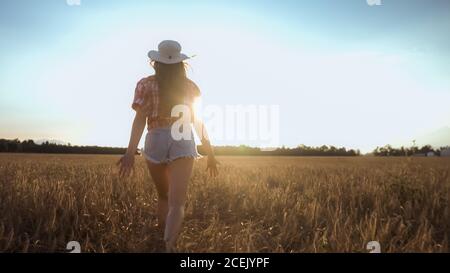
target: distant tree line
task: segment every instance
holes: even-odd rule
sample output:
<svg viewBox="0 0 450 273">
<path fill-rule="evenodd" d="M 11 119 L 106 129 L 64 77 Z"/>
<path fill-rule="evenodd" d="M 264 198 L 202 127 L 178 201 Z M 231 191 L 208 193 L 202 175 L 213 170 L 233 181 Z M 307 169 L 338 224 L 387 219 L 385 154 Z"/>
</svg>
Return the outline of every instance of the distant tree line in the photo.
<svg viewBox="0 0 450 273">
<path fill-rule="evenodd" d="M 430 145 L 426 145 L 419 148 L 419 147 L 412 146 L 414 147 L 405 147 L 395 148 L 390 145 L 386 145 L 383 147 L 378 147 L 373 151 L 373 155 L 378 156 L 407 156 L 422 155 L 424 156 L 430 153 L 430 152 L 437 156 L 439 156 L 442 149 L 443 150 L 449 148 L 447 147 L 441 147 L 440 149 L 436 149 L 434 148 Z"/>
<path fill-rule="evenodd" d="M 275 156 L 360 156 L 360 151 L 356 150 L 323 145 L 319 147 L 311 147 L 303 145 L 293 148 L 282 147 L 267 151 L 259 148 L 252 147 L 241 145 L 243 146 L 218 146 L 214 147 L 214 150 L 217 155 L 245 155 L 266 156 L 270 155 Z M 126 152 L 126 148 L 105 147 L 95 146 L 73 146 L 69 144 L 65 145 L 46 142 L 39 144 L 36 143 L 32 140 L 27 140 L 21 141 L 17 139 L 12 140 L 0 139 L 0 152 L 21 153 L 45 153 L 78 154 L 123 154 Z M 204 148 L 200 145 L 198 149 L 201 154 L 205 154 Z"/>
<path fill-rule="evenodd" d="M 345 148 L 339 148 L 332 146 L 328 146 L 324 145 L 319 147 L 313 147 L 302 145 L 295 148 L 288 148 L 284 147 L 269 150 L 252 147 L 243 145 L 239 146 L 219 146 L 214 147 L 214 150 L 217 155 L 243 155 L 266 156 L 359 156 L 361 151 L 352 149 L 348 150 Z M 198 149 L 201 154 L 205 153 L 203 148 L 199 145 Z"/>
<path fill-rule="evenodd" d="M 48 141 L 41 144 L 37 144 L 32 140 L 27 140 L 21 141 L 17 139 L 11 140 L 4 139 L 0 139 L 0 152 L 21 153 L 47 153 L 70 154 L 125 154 L 126 148 L 107 147 L 93 146 L 73 146 L 69 144 L 65 145 L 61 144 L 49 143 Z"/>
</svg>

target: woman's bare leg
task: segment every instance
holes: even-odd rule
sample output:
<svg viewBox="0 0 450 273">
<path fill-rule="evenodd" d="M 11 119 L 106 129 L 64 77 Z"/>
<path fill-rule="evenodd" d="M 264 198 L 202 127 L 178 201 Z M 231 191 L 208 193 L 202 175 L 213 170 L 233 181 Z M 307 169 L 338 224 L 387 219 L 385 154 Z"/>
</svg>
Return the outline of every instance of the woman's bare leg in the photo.
<svg viewBox="0 0 450 273">
<path fill-rule="evenodd" d="M 155 185 L 157 190 L 158 196 L 158 225 L 161 229 L 165 228 L 166 219 L 168 212 L 168 195 L 169 187 L 168 168 L 168 164 L 156 164 L 151 162 L 147 160 L 147 165 Z"/>
<path fill-rule="evenodd" d="M 193 158 L 181 158 L 168 164 L 169 182 L 170 185 L 169 190 L 169 212 L 167 217 L 164 238 L 167 251 L 172 251 L 175 247 L 176 243 L 181 227 L 184 216 L 184 208 L 186 201 L 187 190 L 188 184 L 192 171 L 194 160 Z"/>
</svg>

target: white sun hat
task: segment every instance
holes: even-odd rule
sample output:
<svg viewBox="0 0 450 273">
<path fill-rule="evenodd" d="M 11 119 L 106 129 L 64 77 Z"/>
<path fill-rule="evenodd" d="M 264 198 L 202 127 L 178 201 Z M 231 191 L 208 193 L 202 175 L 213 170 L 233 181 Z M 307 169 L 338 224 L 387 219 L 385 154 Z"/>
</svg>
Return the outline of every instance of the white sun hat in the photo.
<svg viewBox="0 0 450 273">
<path fill-rule="evenodd" d="M 179 63 L 190 58 L 186 55 L 181 53 L 181 49 L 182 49 L 181 45 L 176 41 L 170 40 L 163 40 L 158 46 L 158 51 L 154 50 L 152 50 L 148 52 L 148 56 L 151 60 L 159 62 L 166 64 L 172 64 Z"/>
</svg>

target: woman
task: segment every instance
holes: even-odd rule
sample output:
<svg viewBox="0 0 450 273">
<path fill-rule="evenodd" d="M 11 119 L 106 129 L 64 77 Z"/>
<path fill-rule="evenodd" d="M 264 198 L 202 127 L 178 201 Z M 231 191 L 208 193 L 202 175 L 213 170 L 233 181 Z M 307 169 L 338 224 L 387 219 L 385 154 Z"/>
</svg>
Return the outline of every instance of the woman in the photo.
<svg viewBox="0 0 450 273">
<path fill-rule="evenodd" d="M 181 54 L 181 46 L 177 41 L 162 41 L 158 47 L 158 51 L 150 51 L 148 55 L 156 74 L 143 79 L 138 82 L 135 92 L 132 107 L 136 112 L 133 124 L 128 148 L 126 153 L 119 161 L 120 168 L 119 176 L 128 176 L 133 168 L 136 150 L 146 124 L 148 128 L 143 154 L 146 159 L 147 165 L 157 190 L 158 196 L 158 225 L 164 229 L 164 239 L 166 246 L 166 251 L 171 252 L 175 249 L 177 237 L 180 231 L 184 215 L 184 209 L 188 184 L 193 167 L 194 159 L 199 157 L 191 130 L 192 130 L 192 122 L 208 154 L 207 168 L 214 177 L 218 174 L 217 163 L 205 129 L 202 122 L 194 116 L 193 105 L 195 99 L 201 94 L 196 84 L 186 77 L 186 73 L 184 60 L 188 59 L 187 55 Z M 172 129 L 180 118 L 172 116 L 172 111 L 179 106 L 183 106 L 191 111 L 183 113 L 184 118 L 192 116 L 181 128 L 184 132 L 188 129 L 188 136 L 180 139 L 179 135 L 175 136 L 180 128 Z"/>
</svg>

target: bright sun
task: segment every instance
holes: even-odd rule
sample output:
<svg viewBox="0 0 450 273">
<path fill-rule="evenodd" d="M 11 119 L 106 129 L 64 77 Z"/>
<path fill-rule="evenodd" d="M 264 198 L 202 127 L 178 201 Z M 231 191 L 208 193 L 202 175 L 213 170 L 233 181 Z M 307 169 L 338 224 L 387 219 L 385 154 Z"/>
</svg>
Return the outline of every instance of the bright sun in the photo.
<svg viewBox="0 0 450 273">
<path fill-rule="evenodd" d="M 194 101 L 193 106 L 192 104 L 194 114 L 196 118 L 201 118 L 201 107 L 202 101 L 201 97 L 197 97 Z"/>
</svg>

